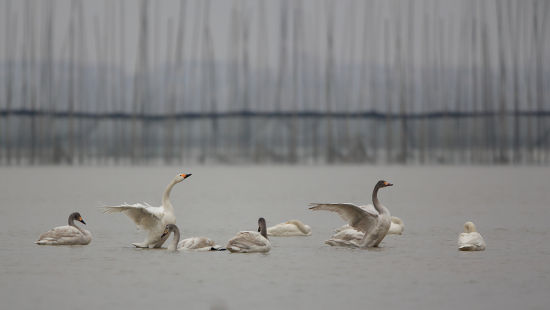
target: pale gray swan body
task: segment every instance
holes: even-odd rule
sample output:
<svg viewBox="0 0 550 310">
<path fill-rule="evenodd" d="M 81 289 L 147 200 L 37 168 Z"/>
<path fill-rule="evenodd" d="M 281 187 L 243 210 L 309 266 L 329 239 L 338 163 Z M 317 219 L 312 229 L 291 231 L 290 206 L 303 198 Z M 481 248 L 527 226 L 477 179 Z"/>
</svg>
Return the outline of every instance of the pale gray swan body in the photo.
<svg viewBox="0 0 550 310">
<path fill-rule="evenodd" d="M 298 220 L 291 220 L 286 222 L 275 225 L 271 227 L 267 228 L 267 236 L 311 236 L 311 227 Z"/>
<path fill-rule="evenodd" d="M 243 231 L 239 232 L 236 236 L 229 240 L 226 246 L 227 250 L 233 253 L 244 253 L 263 252 L 261 253 L 269 252 L 271 248 L 271 244 L 267 236 L 267 230 L 266 223 L 264 218 L 259 218 L 258 223 L 258 232 L 252 231 Z"/>
<path fill-rule="evenodd" d="M 67 226 L 62 226 L 56 227 L 42 234 L 39 238 L 35 243 L 41 245 L 86 245 L 90 243 L 92 236 L 90 232 L 75 225 L 74 220 L 80 221 L 81 223 L 86 224 L 78 212 L 75 212 L 69 215 Z"/>
<path fill-rule="evenodd" d="M 352 240 L 334 239 L 327 240 L 327 243 L 334 245 L 366 248 L 373 247 L 377 247 L 386 235 L 391 225 L 391 215 L 388 209 L 380 203 L 377 196 L 378 190 L 381 188 L 394 185 L 382 180 L 375 185 L 372 195 L 373 204 L 377 214 L 369 212 L 364 208 L 348 203 L 313 203 L 310 210 L 325 210 L 338 213 L 352 228 L 364 233 L 363 238 L 359 241 Z"/>
<path fill-rule="evenodd" d="M 166 240 L 167 236 L 161 237 L 167 224 L 176 224 L 176 217 L 174 213 L 174 209 L 170 201 L 169 196 L 171 191 L 174 186 L 190 176 L 192 174 L 180 174 L 175 177 L 165 190 L 162 199 L 162 205 L 159 207 L 154 207 L 147 204 L 142 204 L 138 203 L 134 204 L 125 204 L 114 206 L 109 206 L 103 207 L 105 213 L 111 213 L 122 212 L 128 216 L 139 228 L 147 231 L 148 235 L 144 241 L 140 243 L 132 243 L 135 247 L 150 248 L 148 247 L 160 248 Z"/>
<path fill-rule="evenodd" d="M 193 237 L 184 239 L 180 241 L 180 231 L 178 227 L 174 224 L 167 224 L 163 233 L 161 237 L 168 237 L 172 231 L 175 236 L 169 244 L 167 249 L 170 251 L 192 250 L 197 251 L 203 251 L 218 250 L 222 248 L 220 246 L 216 245 L 214 241 L 206 237 Z"/>
<path fill-rule="evenodd" d="M 482 236 L 478 233 L 475 226 L 472 222 L 469 221 L 464 224 L 465 231 L 459 235 L 458 242 L 458 246 L 460 251 L 482 251 L 486 249 L 486 245 L 484 240 Z"/>
<path fill-rule="evenodd" d="M 347 224 L 335 230 L 335 234 L 330 239 L 358 240 L 363 239 L 364 233 L 355 229 L 348 224 Z M 401 235 L 404 230 L 404 226 L 403 221 L 399 218 L 391 215 L 391 223 L 390 228 L 386 234 L 396 234 Z M 372 206 L 373 205 L 368 205 L 367 208 Z M 333 242 L 329 243 L 326 244 L 333 244 Z"/>
</svg>

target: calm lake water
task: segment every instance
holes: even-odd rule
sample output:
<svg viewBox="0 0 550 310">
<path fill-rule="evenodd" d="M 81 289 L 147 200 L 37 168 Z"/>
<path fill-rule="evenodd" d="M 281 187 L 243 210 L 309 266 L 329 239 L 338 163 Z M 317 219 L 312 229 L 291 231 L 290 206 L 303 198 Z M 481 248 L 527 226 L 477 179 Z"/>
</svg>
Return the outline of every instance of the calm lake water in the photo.
<svg viewBox="0 0 550 310">
<path fill-rule="evenodd" d="M 339 166 L 213 167 L 195 167 L 17 168 L 0 168 L 0 298 L 3 309 L 148 309 L 159 306 L 166 309 L 331 309 L 335 308 L 440 309 L 548 309 L 550 301 L 550 167 L 400 167 Z M 295 217 L 312 226 L 313 235 L 309 237 L 271 238 L 273 249 L 267 254 L 231 254 L 227 252 L 183 253 L 135 249 L 130 244 L 145 237 L 124 214 L 105 215 L 98 210 L 100 205 L 144 201 L 158 206 L 164 188 L 176 174 L 184 172 L 194 175 L 175 187 L 171 196 L 183 237 L 207 235 L 223 245 L 239 230 L 256 230 L 257 217 L 264 216 L 269 226 Z M 372 188 L 378 179 L 386 179 L 396 186 L 379 191 L 380 200 L 406 224 L 403 236 L 388 235 L 381 249 L 365 250 L 330 247 L 323 243 L 343 221 L 334 213 L 307 210 L 308 202 L 370 202 Z M 38 246 L 33 243 L 41 233 L 55 226 L 65 225 L 71 211 L 80 211 L 94 237 L 89 246 L 56 247 Z M 486 252 L 457 252 L 457 238 L 466 220 L 472 220 L 487 242 Z"/>
</svg>

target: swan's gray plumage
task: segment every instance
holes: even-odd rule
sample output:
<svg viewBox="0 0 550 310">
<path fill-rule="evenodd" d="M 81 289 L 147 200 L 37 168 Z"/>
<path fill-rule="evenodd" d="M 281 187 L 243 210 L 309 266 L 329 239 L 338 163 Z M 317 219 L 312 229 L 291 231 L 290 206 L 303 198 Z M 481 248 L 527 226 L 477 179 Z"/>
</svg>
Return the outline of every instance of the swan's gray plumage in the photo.
<svg viewBox="0 0 550 310">
<path fill-rule="evenodd" d="M 267 228 L 266 223 L 264 218 L 259 218 L 258 223 L 258 232 L 252 231 L 243 231 L 239 232 L 236 236 L 229 240 L 226 246 L 227 250 L 233 253 L 243 253 L 262 252 L 266 252 L 270 251 L 271 247 L 270 241 L 268 240 L 267 233 Z"/>
<path fill-rule="evenodd" d="M 90 232 L 75 225 L 74 220 L 81 221 L 84 225 L 85 223 L 81 216 L 79 212 L 74 212 L 69 215 L 68 222 L 68 226 L 62 226 L 56 227 L 40 235 L 39 239 L 34 243 L 41 245 L 86 245 L 90 243 L 92 237 Z"/>
</svg>

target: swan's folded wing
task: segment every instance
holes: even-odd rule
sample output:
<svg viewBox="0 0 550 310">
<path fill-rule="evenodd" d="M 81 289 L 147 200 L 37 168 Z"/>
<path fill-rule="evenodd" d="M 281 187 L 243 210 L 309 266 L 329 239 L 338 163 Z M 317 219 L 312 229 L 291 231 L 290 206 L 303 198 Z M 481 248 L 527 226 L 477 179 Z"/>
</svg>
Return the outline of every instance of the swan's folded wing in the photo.
<svg viewBox="0 0 550 310">
<path fill-rule="evenodd" d="M 36 243 L 63 244 L 69 243 L 72 241 L 79 239 L 83 236 L 81 232 L 76 228 L 71 226 L 59 226 L 61 227 L 56 227 L 46 232 L 41 235 Z"/>
<path fill-rule="evenodd" d="M 156 226 L 158 222 L 162 219 L 162 215 L 163 215 L 161 207 L 153 207 L 147 204 L 135 203 L 137 204 L 124 204 L 116 206 L 107 206 L 103 207 L 104 213 L 111 213 L 122 212 L 126 214 L 130 219 L 132 219 L 139 228 L 146 230 Z"/>
<path fill-rule="evenodd" d="M 347 222 L 352 227 L 362 232 L 366 232 L 375 225 L 378 216 L 377 214 L 373 214 L 360 207 L 347 203 L 312 203 L 309 209 L 314 210 L 323 210 L 335 212 L 339 214 L 343 220 Z"/>
<path fill-rule="evenodd" d="M 229 240 L 227 247 L 232 246 L 237 247 L 241 249 L 248 250 L 252 248 L 264 246 L 266 245 L 265 238 L 258 233 L 254 232 L 244 231 L 238 233 L 235 237 Z"/>
</svg>

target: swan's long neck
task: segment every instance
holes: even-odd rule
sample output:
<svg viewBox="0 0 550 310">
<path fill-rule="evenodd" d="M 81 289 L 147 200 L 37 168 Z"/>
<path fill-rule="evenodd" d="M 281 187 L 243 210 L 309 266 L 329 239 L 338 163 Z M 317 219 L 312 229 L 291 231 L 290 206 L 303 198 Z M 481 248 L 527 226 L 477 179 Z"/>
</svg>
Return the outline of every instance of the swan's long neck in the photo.
<svg viewBox="0 0 550 310">
<path fill-rule="evenodd" d="M 264 238 L 268 239 L 267 234 L 267 230 L 265 222 L 261 222 L 263 223 L 260 223 L 260 233 Z"/>
<path fill-rule="evenodd" d="M 171 191 L 175 184 L 177 183 L 175 179 L 174 179 L 167 187 L 164 192 L 162 199 L 162 205 L 165 211 L 168 211 L 173 213 L 174 210 L 169 198 Z"/>
<path fill-rule="evenodd" d="M 68 225 L 71 226 L 79 228 L 74 224 L 74 219 L 73 214 L 71 214 L 68 219 Z"/>
<path fill-rule="evenodd" d="M 375 208 L 378 212 L 380 214 L 389 214 L 389 213 L 388 209 L 383 206 L 380 202 L 377 196 L 380 186 L 377 184 L 374 189 L 372 194 L 372 198 L 373 204 Z"/>
<path fill-rule="evenodd" d="M 170 251 L 174 251 L 178 249 L 177 248 L 180 238 L 180 232 L 178 228 L 174 226 L 173 231 L 174 237 L 169 245 L 167 249 Z"/>
</svg>

